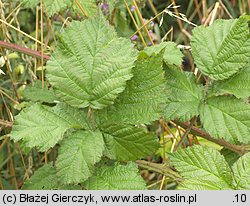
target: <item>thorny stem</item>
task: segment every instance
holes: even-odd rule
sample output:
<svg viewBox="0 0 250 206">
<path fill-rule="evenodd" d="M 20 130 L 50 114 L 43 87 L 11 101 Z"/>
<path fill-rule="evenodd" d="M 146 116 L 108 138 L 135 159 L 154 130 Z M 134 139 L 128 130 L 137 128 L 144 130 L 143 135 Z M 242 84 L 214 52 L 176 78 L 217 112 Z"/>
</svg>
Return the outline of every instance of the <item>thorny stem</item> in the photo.
<svg viewBox="0 0 250 206">
<path fill-rule="evenodd" d="M 8 49 L 22 53 L 35 57 L 42 59 L 40 58 L 42 58 L 42 54 L 40 52 L 27 48 L 14 44 L 3 41 L 0 40 L 0 47 Z M 43 54 L 43 58 L 46 60 L 49 60 L 50 56 Z"/>
<path fill-rule="evenodd" d="M 241 155 L 248 153 L 249 147 L 249 145 L 235 145 L 228 142 L 223 139 L 216 139 L 211 136 L 211 135 L 204 131 L 200 129 L 193 126 L 191 128 L 190 134 L 191 133 L 198 136 L 203 137 L 203 138 L 215 143 L 228 149 L 237 153 Z M 182 123 L 177 120 L 173 121 L 180 126 L 186 129 L 190 126 L 188 123 Z"/>
</svg>

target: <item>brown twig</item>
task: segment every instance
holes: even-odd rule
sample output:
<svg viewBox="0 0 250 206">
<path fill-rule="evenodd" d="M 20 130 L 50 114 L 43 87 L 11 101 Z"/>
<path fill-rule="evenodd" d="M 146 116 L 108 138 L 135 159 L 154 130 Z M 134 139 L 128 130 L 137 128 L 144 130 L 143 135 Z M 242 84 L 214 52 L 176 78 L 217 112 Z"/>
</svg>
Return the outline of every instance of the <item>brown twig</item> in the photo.
<svg viewBox="0 0 250 206">
<path fill-rule="evenodd" d="M 42 54 L 40 52 L 27 48 L 14 44 L 3 41 L 0 40 L 0 47 L 8 49 L 19 52 L 35 57 L 42 59 L 40 58 L 42 58 Z M 49 60 L 50 56 L 43 54 L 43 58 L 46 60 Z"/>
<path fill-rule="evenodd" d="M 11 128 L 12 126 L 12 122 L 4 120 L 0 120 L 0 125 L 1 125 L 7 128 Z"/>
<path fill-rule="evenodd" d="M 200 20 L 201 22 L 202 20 L 202 16 L 199 3 L 198 4 L 198 0 L 194 0 L 194 2 L 198 15 L 198 16 Z"/>
<path fill-rule="evenodd" d="M 211 135 L 204 131 L 200 129 L 193 126 L 191 128 L 190 134 L 191 133 L 198 136 L 202 137 L 207 140 L 215 143 L 228 149 L 237 153 L 241 155 L 248 153 L 248 150 L 247 145 L 235 145 L 228 142 L 223 139 L 216 139 L 211 136 Z M 189 127 L 189 123 L 182 123 L 176 120 L 174 122 L 182 127 L 186 129 Z"/>
<path fill-rule="evenodd" d="M 134 162 L 139 165 L 138 166 L 149 170 L 152 171 L 159 173 L 163 175 L 171 178 L 177 180 L 181 180 L 181 176 L 175 171 L 173 170 L 165 164 L 161 164 L 150 162 L 143 160 L 138 160 Z"/>
<path fill-rule="evenodd" d="M 160 20 L 157 10 L 154 5 L 152 0 L 148 0 L 148 2 L 155 15 L 157 19 L 158 23 L 160 23 Z"/>
<path fill-rule="evenodd" d="M 181 139 L 177 145 L 174 150 L 174 152 L 177 151 L 177 150 L 181 145 L 186 137 L 187 137 L 191 130 L 194 124 L 196 118 L 194 118 L 196 117 L 192 118 L 188 127 L 185 132 L 181 138 Z"/>
</svg>

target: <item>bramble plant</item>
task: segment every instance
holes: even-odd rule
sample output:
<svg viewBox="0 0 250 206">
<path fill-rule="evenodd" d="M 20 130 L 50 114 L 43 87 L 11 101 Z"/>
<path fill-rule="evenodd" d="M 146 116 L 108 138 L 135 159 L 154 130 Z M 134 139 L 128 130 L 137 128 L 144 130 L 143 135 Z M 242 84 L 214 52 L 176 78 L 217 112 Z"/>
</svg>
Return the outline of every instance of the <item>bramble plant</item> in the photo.
<svg viewBox="0 0 250 206">
<path fill-rule="evenodd" d="M 170 41 L 147 47 L 140 51 L 136 49 L 130 39 L 119 36 L 114 28 L 100 11 L 95 15 L 96 8 L 84 6 L 95 10 L 88 10 L 89 18 L 82 21 L 73 20 L 59 35 L 56 48 L 52 53 L 46 65 L 45 75 L 46 83 L 44 89 L 40 80 L 36 80 L 35 84 L 25 89 L 22 95 L 27 101 L 27 105 L 15 118 L 10 136 L 15 142 L 19 141 L 22 148 L 26 151 L 36 148 L 39 152 L 46 152 L 54 148 L 58 149 L 56 161 L 43 165 L 24 184 L 22 189 L 123 189 L 140 190 L 147 189 L 145 182 L 140 174 L 138 166 L 150 169 L 151 163 L 140 160 L 160 151 L 164 144 L 149 128 L 152 123 L 159 120 L 170 121 L 184 128 L 185 132 L 179 143 L 180 146 L 189 133 L 205 137 L 218 145 L 214 146 L 195 145 L 186 148 L 176 147 L 175 151 L 166 154 L 168 160 L 164 165 L 156 166 L 158 170 L 178 184 L 178 189 L 202 190 L 250 189 L 250 156 L 248 152 L 250 140 L 250 106 L 249 102 L 250 80 L 250 31 L 249 27 L 250 17 L 246 15 L 230 20 L 215 20 L 211 26 L 198 26 L 192 30 L 191 51 L 194 62 L 197 68 L 195 72 L 184 71 L 181 67 L 184 56 L 176 44 Z M 43 0 L 50 16 L 77 2 L 69 0 L 57 1 Z M 22 0 L 25 6 L 34 6 L 40 2 Z M 78 1 L 83 4 L 91 1 Z M 203 127 L 197 129 L 196 125 Z"/>
</svg>

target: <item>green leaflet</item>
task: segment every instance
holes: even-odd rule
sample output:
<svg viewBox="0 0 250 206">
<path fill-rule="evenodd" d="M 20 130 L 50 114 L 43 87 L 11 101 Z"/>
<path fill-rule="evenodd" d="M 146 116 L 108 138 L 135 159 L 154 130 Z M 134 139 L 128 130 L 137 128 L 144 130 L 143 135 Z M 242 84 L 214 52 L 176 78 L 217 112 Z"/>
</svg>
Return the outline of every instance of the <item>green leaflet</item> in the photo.
<svg viewBox="0 0 250 206">
<path fill-rule="evenodd" d="M 216 94 L 217 95 L 225 94 L 225 93 L 234 95 L 238 98 L 248 98 L 250 95 L 250 61 L 246 66 L 233 76 L 230 78 L 226 80 L 222 81 L 217 81 L 213 83 L 212 88 L 212 92 Z"/>
<path fill-rule="evenodd" d="M 23 111 L 18 115 L 16 117 L 11 134 L 11 138 L 16 141 L 21 140 L 24 142 L 27 147 L 31 148 L 36 146 L 40 151 L 46 151 L 50 148 L 55 146 L 63 137 L 64 133 L 71 128 L 85 128 L 85 129 L 89 127 L 86 121 L 87 114 L 83 110 L 82 112 L 65 104 L 61 103 L 53 107 L 50 107 L 38 104 L 35 104 Z"/>
<path fill-rule="evenodd" d="M 211 78 L 215 80 L 223 80 L 228 78 L 237 73 L 240 69 L 246 65 L 249 60 L 250 56 L 250 43 L 248 21 L 245 17 L 240 17 L 239 19 L 233 20 L 216 20 L 212 25 L 208 27 L 200 26 L 193 30 L 193 36 L 191 42 L 192 52 L 195 62 L 197 66 L 203 74 L 207 75 Z"/>
<path fill-rule="evenodd" d="M 73 0 L 43 0 L 44 6 L 45 7 L 44 11 L 49 13 L 47 14 L 50 16 L 51 16 L 56 13 L 65 9 L 72 4 Z M 34 7 L 41 2 L 39 1 L 41 0 L 21 0 L 21 3 L 22 1 L 24 7 L 30 8 Z"/>
<path fill-rule="evenodd" d="M 153 53 L 157 54 L 161 52 L 164 48 L 165 49 L 164 56 L 163 55 L 164 61 L 167 64 L 173 65 L 177 65 L 178 66 L 182 64 L 183 58 L 184 56 L 180 50 L 181 49 L 178 49 L 176 44 L 174 42 L 170 42 L 171 41 L 167 42 L 163 42 L 159 44 L 150 47 L 146 47 L 144 50 L 148 55 L 152 55 Z"/>
<path fill-rule="evenodd" d="M 22 95 L 23 95 L 24 98 L 34 102 L 39 102 L 56 103 L 54 102 L 58 99 L 57 98 L 55 95 L 53 90 L 52 89 L 48 89 L 47 84 L 43 90 L 42 86 L 42 82 L 37 80 L 37 81 L 34 82 L 34 86 L 29 85 L 24 91 Z"/>
<path fill-rule="evenodd" d="M 151 133 L 147 133 L 145 129 L 127 125 L 111 124 L 101 125 L 101 130 L 103 133 L 104 139 L 106 146 L 106 151 L 107 155 L 112 159 L 123 160 L 134 160 L 142 158 L 153 153 L 159 148 L 159 144 L 156 136 Z"/>
<path fill-rule="evenodd" d="M 79 186 L 75 185 L 68 185 L 66 186 L 61 184 L 60 181 L 59 177 L 56 176 L 56 171 L 54 167 L 49 164 L 46 164 L 40 168 L 32 175 L 30 179 L 25 181 L 23 186 L 22 189 L 25 190 L 56 190 L 54 189 L 63 190 L 79 190 L 80 188 Z"/>
<path fill-rule="evenodd" d="M 117 0 L 117 5 L 116 3 L 117 8 L 122 9 L 126 9 L 126 7 L 124 3 L 124 0 Z M 133 6 L 133 1 L 131 0 L 126 0 L 127 3 L 129 7 Z"/>
<path fill-rule="evenodd" d="M 126 10 L 125 8 L 123 9 L 116 9 L 114 21 L 115 28 L 118 35 L 118 36 L 123 37 L 130 38 L 133 33 L 133 31 L 129 25 L 129 20 L 127 16 L 126 15 Z"/>
<path fill-rule="evenodd" d="M 45 8 L 48 13 L 49 16 L 51 16 L 56 13 L 65 9 L 72 4 L 72 0 L 44 0 Z"/>
<path fill-rule="evenodd" d="M 237 190 L 249 190 L 250 188 L 250 153 L 248 153 L 246 154 L 240 158 L 238 160 L 233 166 L 232 168 L 234 175 L 234 185 Z"/>
<path fill-rule="evenodd" d="M 222 154 L 229 165 L 230 166 L 232 166 L 240 157 L 240 155 L 228 149 L 224 148 L 219 152 Z"/>
<path fill-rule="evenodd" d="M 43 0 L 44 7 L 44 11 L 48 13 L 49 16 L 55 15 L 54 14 L 66 9 L 67 7 L 72 6 L 78 13 L 82 14 L 82 12 L 77 5 L 74 0 Z M 94 16 L 97 12 L 97 7 L 95 1 L 96 0 L 78 0 L 81 6 L 87 14 L 89 16 Z M 24 7 L 28 8 L 32 8 L 39 4 L 40 2 L 40 0 L 21 0 L 22 3 Z"/>
<path fill-rule="evenodd" d="M 139 56 L 135 66 L 133 69 L 133 77 L 127 84 L 125 91 L 121 93 L 115 101 L 113 105 L 111 105 L 104 110 L 99 112 L 100 118 L 103 121 L 107 121 L 116 123 L 118 122 L 122 122 L 134 124 L 145 123 L 149 123 L 160 118 L 163 113 L 164 106 L 166 99 L 164 95 L 166 92 L 164 73 L 162 67 L 162 54 L 154 55 L 152 57 L 148 57 L 144 52 L 141 52 Z"/>
<path fill-rule="evenodd" d="M 22 188 L 22 189 L 27 190 L 50 190 L 57 189 L 58 185 L 59 187 L 59 182 L 57 177 L 55 168 L 49 164 L 47 164 L 37 170 L 34 175 L 32 175 L 31 179 L 30 179 L 27 181 L 25 181 L 24 185 Z"/>
<path fill-rule="evenodd" d="M 82 108 L 89 107 L 96 109 L 101 109 L 113 103 L 118 94 L 122 92 L 125 88 L 127 80 L 131 79 L 132 75 L 132 70 L 136 56 L 136 52 L 129 40 L 122 38 L 118 38 L 113 28 L 107 23 L 101 15 L 99 17 L 81 22 L 73 21 L 60 37 L 60 41 L 58 47 L 52 55 L 51 59 L 47 64 L 47 76 L 51 84 L 55 87 L 57 96 L 62 100 L 75 107 Z"/>
<path fill-rule="evenodd" d="M 19 1 L 23 4 L 21 5 L 27 8 L 30 8 L 35 7 L 38 3 L 39 5 L 40 0 L 21 0 Z"/>
<path fill-rule="evenodd" d="M 78 1 L 82 7 L 89 17 L 95 16 L 97 13 L 97 8 L 96 1 L 94 0 L 78 0 Z M 73 8 L 75 8 L 76 12 L 77 10 L 79 14 L 83 15 L 83 14 L 79 7 L 74 0 L 73 1 Z"/>
<path fill-rule="evenodd" d="M 223 138 L 228 141 L 232 142 L 237 143 L 238 141 L 244 143 L 250 143 L 250 136 L 249 138 L 250 131 L 250 104 L 238 99 L 234 97 L 224 96 L 214 97 L 208 99 L 206 103 L 201 105 L 200 112 L 201 120 L 206 131 L 210 133 L 213 137 L 218 138 Z"/>
<path fill-rule="evenodd" d="M 203 96 L 202 86 L 196 84 L 195 79 L 192 73 L 188 72 L 182 72 L 179 67 L 167 65 L 165 67 L 166 72 L 167 86 L 167 102 L 165 112 L 165 118 L 168 120 L 173 120 L 178 117 L 182 122 L 187 121 L 194 116 L 199 114 L 198 108 L 202 99 L 204 95 Z"/>
<path fill-rule="evenodd" d="M 99 131 L 94 132 L 92 131 L 85 131 L 79 130 L 72 134 L 68 135 L 68 137 L 64 139 L 59 150 L 58 158 L 56 163 L 57 173 L 63 183 L 67 184 L 72 183 L 77 183 L 85 181 L 89 177 L 93 174 L 94 170 L 94 164 L 100 161 L 104 150 L 104 143 L 102 135 Z"/>
<path fill-rule="evenodd" d="M 179 189 L 200 190 L 211 190 L 232 189 L 232 173 L 230 168 L 226 162 L 223 156 L 216 150 L 211 148 L 199 146 L 194 146 L 189 148 L 178 151 L 179 152 L 169 154 L 169 157 L 172 163 L 175 167 L 181 174 L 184 180 L 180 185 Z"/>
<path fill-rule="evenodd" d="M 138 171 L 137 165 L 134 164 L 134 163 L 130 163 L 126 165 L 122 165 L 116 164 L 113 166 L 104 166 L 100 168 L 97 169 L 96 174 L 87 180 L 84 184 L 86 188 L 86 189 L 91 190 L 145 190 L 146 188 L 144 180 L 143 180 Z"/>
</svg>

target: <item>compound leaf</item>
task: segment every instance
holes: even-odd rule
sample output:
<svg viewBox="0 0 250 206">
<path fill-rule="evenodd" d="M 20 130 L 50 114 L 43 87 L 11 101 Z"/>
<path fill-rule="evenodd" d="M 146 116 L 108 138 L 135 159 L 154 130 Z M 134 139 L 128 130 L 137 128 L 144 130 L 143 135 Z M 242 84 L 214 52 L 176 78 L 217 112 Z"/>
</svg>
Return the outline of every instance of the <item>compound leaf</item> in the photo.
<svg viewBox="0 0 250 206">
<path fill-rule="evenodd" d="M 88 128 L 87 122 L 85 118 L 87 114 L 69 106 L 65 104 L 61 103 L 53 107 L 46 106 L 38 104 L 35 104 L 23 111 L 18 115 L 16 117 L 11 134 L 11 138 L 15 140 L 15 141 L 22 140 L 27 147 L 31 148 L 36 146 L 40 151 L 46 151 L 50 148 L 55 146 L 63 137 L 64 133 L 71 128 Z"/>
<path fill-rule="evenodd" d="M 226 162 L 224 158 L 217 150 L 207 147 L 198 146 L 194 146 L 189 148 L 178 151 L 179 152 L 169 154 L 170 159 L 175 168 L 178 170 L 184 179 L 184 181 L 180 184 L 180 188 L 186 189 L 199 190 L 219 190 L 224 189 L 224 190 L 232 188 L 232 175 L 231 170 L 229 166 Z"/>
<path fill-rule="evenodd" d="M 249 190 L 250 188 L 250 153 L 248 153 L 246 154 L 238 159 L 239 160 L 235 163 L 234 164 L 232 168 L 234 175 L 234 184 L 236 189 L 239 190 Z"/>
<path fill-rule="evenodd" d="M 177 65 L 177 66 L 181 65 L 183 60 L 183 56 L 184 56 L 180 50 L 181 49 L 178 49 L 176 44 L 174 42 L 170 42 L 170 41 L 168 42 L 163 42 L 159 44 L 150 47 L 146 47 L 144 50 L 146 54 L 147 53 L 150 57 L 153 53 L 157 54 L 159 53 L 164 49 L 165 49 L 163 57 L 164 58 L 164 62 L 167 64 L 173 65 Z"/>
<path fill-rule="evenodd" d="M 146 188 L 145 183 L 143 179 L 140 175 L 137 167 L 134 163 L 130 163 L 126 165 L 122 165 L 116 164 L 113 166 L 106 166 L 102 167 L 97 170 L 95 175 L 94 175 L 85 182 L 85 187 L 89 190 L 145 190 Z"/>
<path fill-rule="evenodd" d="M 104 110 L 99 113 L 101 119 L 106 121 L 113 122 L 122 122 L 134 124 L 145 123 L 150 123 L 155 120 L 159 119 L 163 113 L 163 107 L 165 103 L 166 99 L 164 94 L 166 93 L 165 88 L 166 88 L 165 83 L 164 73 L 162 67 L 162 54 L 154 55 L 151 57 L 147 56 L 143 51 L 139 56 L 138 60 L 136 63 L 135 68 L 133 68 L 133 78 L 127 82 L 127 86 L 124 92 L 119 95 L 114 104 L 108 107 Z"/>
<path fill-rule="evenodd" d="M 192 51 L 193 56 L 196 64 L 203 74 L 207 75 L 211 78 L 215 80 L 220 80 L 227 79 L 236 73 L 242 68 L 246 65 L 249 60 L 250 56 L 250 46 L 249 29 L 248 22 L 247 18 L 241 17 L 239 19 L 231 20 L 216 20 L 211 26 L 207 27 L 202 26 L 196 27 L 193 31 L 193 36 L 191 41 Z"/>
<path fill-rule="evenodd" d="M 165 66 L 167 82 L 166 84 L 168 93 L 167 96 L 167 102 L 165 112 L 165 118 L 169 120 L 174 120 L 172 119 L 178 118 L 182 121 L 187 121 L 194 116 L 199 114 L 198 108 L 203 97 L 202 87 L 196 84 L 194 75 L 189 72 L 182 72 L 179 67 L 167 65 Z"/>
<path fill-rule="evenodd" d="M 125 88 L 127 80 L 131 79 L 132 75 L 131 69 L 133 68 L 136 57 L 136 53 L 132 45 L 129 40 L 122 38 L 118 38 L 114 30 L 101 15 L 95 18 L 86 20 L 82 22 L 73 21 L 65 30 L 61 36 L 58 46 L 47 65 L 47 76 L 50 82 L 55 88 L 59 98 L 72 106 L 80 108 L 90 107 L 96 109 L 101 109 L 113 103 L 118 94 L 122 92 Z"/>
<path fill-rule="evenodd" d="M 224 139 L 234 143 L 240 142 L 245 143 L 250 143 L 250 136 L 249 138 L 250 131 L 250 104 L 234 97 L 224 96 L 217 97 L 213 97 L 208 99 L 206 103 L 201 106 L 200 111 L 201 116 L 201 120 L 206 131 L 210 133 L 213 137 L 218 138 L 224 138 Z"/>
<path fill-rule="evenodd" d="M 215 81 L 212 87 L 214 93 L 218 95 L 225 94 L 232 94 L 236 96 L 238 98 L 248 98 L 250 95 L 250 61 L 246 66 L 233 76 L 230 78 L 226 80 L 222 81 Z"/>
<path fill-rule="evenodd" d="M 151 154 L 159 148 L 159 144 L 155 135 L 148 133 L 145 129 L 132 126 L 128 125 L 108 124 L 102 126 L 101 130 L 103 133 L 104 139 L 106 146 L 107 154 L 110 158 L 120 160 L 136 160 Z"/>
<path fill-rule="evenodd" d="M 58 158 L 56 164 L 57 174 L 65 184 L 82 182 L 92 175 L 94 171 L 94 164 L 100 161 L 104 150 L 104 143 L 102 135 L 99 131 L 86 131 L 80 130 L 71 134 L 66 138 L 63 141 L 59 150 Z"/>
</svg>

